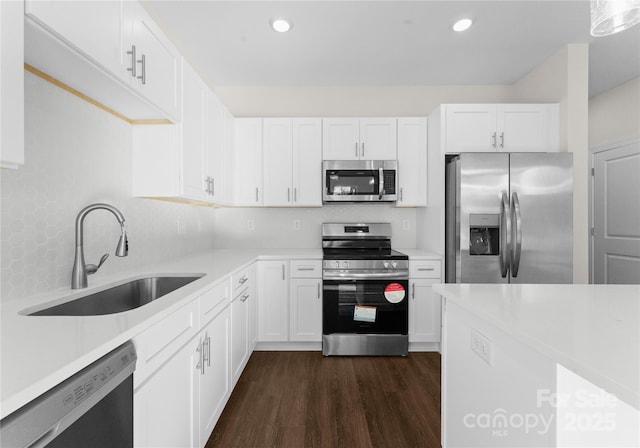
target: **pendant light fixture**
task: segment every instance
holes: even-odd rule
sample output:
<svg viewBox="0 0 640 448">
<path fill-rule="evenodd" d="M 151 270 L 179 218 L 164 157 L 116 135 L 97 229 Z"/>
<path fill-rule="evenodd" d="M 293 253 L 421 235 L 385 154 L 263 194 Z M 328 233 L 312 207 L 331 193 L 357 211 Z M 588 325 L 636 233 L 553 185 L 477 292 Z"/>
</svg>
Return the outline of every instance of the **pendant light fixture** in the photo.
<svg viewBox="0 0 640 448">
<path fill-rule="evenodd" d="M 591 35 L 598 37 L 606 36 L 617 33 L 640 23 L 640 0 L 591 0 Z"/>
</svg>

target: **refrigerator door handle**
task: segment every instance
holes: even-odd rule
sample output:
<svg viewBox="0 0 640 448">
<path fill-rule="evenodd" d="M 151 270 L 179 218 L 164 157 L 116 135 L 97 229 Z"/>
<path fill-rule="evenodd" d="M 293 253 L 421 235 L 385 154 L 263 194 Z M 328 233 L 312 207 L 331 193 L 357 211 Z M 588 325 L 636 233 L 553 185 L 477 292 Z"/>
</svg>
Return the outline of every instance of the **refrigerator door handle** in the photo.
<svg viewBox="0 0 640 448">
<path fill-rule="evenodd" d="M 522 223 L 520 202 L 516 191 L 512 195 L 511 207 L 512 211 L 512 264 L 511 271 L 512 277 L 517 277 L 519 269 L 521 255 L 522 241 Z"/>
<path fill-rule="evenodd" d="M 503 192 L 502 196 L 500 214 L 500 265 L 502 278 L 506 278 L 509 271 L 509 261 L 511 249 L 511 226 L 509 200 L 507 194 Z"/>
</svg>

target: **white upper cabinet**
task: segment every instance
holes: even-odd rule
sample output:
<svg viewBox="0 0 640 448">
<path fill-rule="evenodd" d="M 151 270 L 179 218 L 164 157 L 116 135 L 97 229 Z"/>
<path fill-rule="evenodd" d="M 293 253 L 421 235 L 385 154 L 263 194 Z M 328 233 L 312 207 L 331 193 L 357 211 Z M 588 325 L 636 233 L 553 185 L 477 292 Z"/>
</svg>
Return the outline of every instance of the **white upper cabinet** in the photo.
<svg viewBox="0 0 640 448">
<path fill-rule="evenodd" d="M 324 118 L 323 123 L 323 160 L 396 160 L 397 156 L 396 143 L 396 118 Z"/>
<path fill-rule="evenodd" d="M 23 30 L 24 24 L 22 3 L 11 1 L 0 1 L 0 168 L 17 168 L 24 163 L 24 64 Z"/>
<path fill-rule="evenodd" d="M 227 167 L 229 159 L 232 155 L 229 150 L 229 141 L 227 135 L 228 131 L 226 125 L 228 120 L 226 107 L 221 102 L 213 93 L 207 90 L 206 99 L 206 136 L 205 167 L 205 179 L 207 183 L 206 191 L 210 196 L 212 201 L 221 204 L 228 204 L 231 199 L 229 196 L 230 191 L 227 180 L 231 180 L 231 174 Z"/>
<path fill-rule="evenodd" d="M 125 5 L 125 12 L 124 16 L 125 26 L 130 20 L 131 26 L 130 31 L 125 29 L 125 51 L 123 55 L 128 55 L 135 47 L 135 58 L 131 55 L 131 61 L 136 60 L 136 76 L 132 76 L 133 86 L 145 97 L 162 110 L 175 119 L 179 119 L 180 54 L 138 2 L 128 1 Z"/>
<path fill-rule="evenodd" d="M 397 206 L 415 206 L 427 206 L 427 117 L 417 117 L 415 118 L 398 118 L 398 180 L 399 188 Z"/>
<path fill-rule="evenodd" d="M 60 1 L 26 0 L 25 5 L 25 13 L 30 17 L 80 51 L 90 59 L 96 62 L 109 71 L 128 81 L 126 69 L 122 69 L 124 64 L 133 65 L 123 52 L 123 39 L 128 32 L 125 32 L 126 23 L 123 19 L 123 9 L 125 2 L 117 0 L 107 1 Z"/>
<path fill-rule="evenodd" d="M 236 118 L 235 123 L 234 168 L 234 205 L 243 206 L 262 206 L 263 184 L 262 151 L 263 136 L 262 135 L 262 118 Z"/>
<path fill-rule="evenodd" d="M 558 104 L 450 104 L 442 106 L 445 110 L 445 147 L 447 153 L 478 152 L 494 152 L 498 151 L 511 152 L 542 152 L 557 151 L 559 147 L 559 137 Z"/>
<path fill-rule="evenodd" d="M 56 1 L 26 0 L 25 5 L 25 62 L 39 70 L 131 120 L 168 119 L 177 123 L 180 119 L 180 54 L 138 2 L 117 0 L 103 1 Z"/>
<path fill-rule="evenodd" d="M 321 191 L 321 120 L 313 118 L 264 118 L 263 123 L 263 148 L 264 186 L 263 205 L 270 206 L 322 206 Z"/>
</svg>

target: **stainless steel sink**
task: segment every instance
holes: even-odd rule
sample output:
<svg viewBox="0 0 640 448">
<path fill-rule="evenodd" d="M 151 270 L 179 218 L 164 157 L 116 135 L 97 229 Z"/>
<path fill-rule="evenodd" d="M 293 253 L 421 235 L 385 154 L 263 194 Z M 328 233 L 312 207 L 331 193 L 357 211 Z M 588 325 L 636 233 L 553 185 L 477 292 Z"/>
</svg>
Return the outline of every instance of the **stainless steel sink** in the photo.
<svg viewBox="0 0 640 448">
<path fill-rule="evenodd" d="M 102 315 L 123 312 L 143 306 L 202 277 L 203 275 L 195 276 L 164 276 L 140 278 L 67 302 L 38 311 L 29 313 L 30 316 L 81 316 Z"/>
</svg>

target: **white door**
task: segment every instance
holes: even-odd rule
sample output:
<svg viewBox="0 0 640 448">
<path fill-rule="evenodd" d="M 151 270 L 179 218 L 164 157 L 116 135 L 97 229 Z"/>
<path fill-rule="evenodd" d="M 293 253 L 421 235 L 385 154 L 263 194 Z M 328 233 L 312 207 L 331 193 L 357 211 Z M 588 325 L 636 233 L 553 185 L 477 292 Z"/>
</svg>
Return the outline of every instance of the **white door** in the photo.
<svg viewBox="0 0 640 448">
<path fill-rule="evenodd" d="M 323 134 L 322 145 L 323 150 L 322 160 L 358 160 L 360 157 L 360 141 L 359 120 L 356 118 L 328 118 L 322 121 Z"/>
<path fill-rule="evenodd" d="M 446 105 L 445 126 L 445 145 L 447 153 L 478 152 L 496 151 L 497 144 L 496 125 L 496 106 L 485 104 L 456 104 L 454 105 Z"/>
<path fill-rule="evenodd" d="M 592 282 L 608 284 L 640 284 L 640 142 L 637 141 L 595 153 L 593 157 L 593 223 Z"/>
<path fill-rule="evenodd" d="M 264 194 L 263 198 L 265 206 L 290 206 L 292 202 L 292 120 L 284 118 L 264 118 L 263 123 L 263 138 Z"/>
<path fill-rule="evenodd" d="M 289 290 L 289 273 L 288 275 L 289 265 L 288 261 L 260 261 L 258 264 L 258 293 L 259 297 L 258 328 L 258 341 L 288 341 L 288 328 L 289 320 L 288 316 Z"/>
<path fill-rule="evenodd" d="M 321 342 L 322 338 L 322 294 L 321 279 L 291 279 L 290 297 L 290 341 L 302 341 Z"/>
<path fill-rule="evenodd" d="M 362 118 L 360 121 L 360 160 L 397 160 L 397 139 L 396 118 Z"/>
<path fill-rule="evenodd" d="M 211 200 L 206 193 L 206 170 L 205 137 L 205 97 L 207 89 L 205 85 L 190 66 L 184 61 L 183 66 L 183 79 L 184 83 L 182 96 L 183 110 L 181 127 L 182 171 L 182 187 L 184 195 L 192 199 Z"/>
<path fill-rule="evenodd" d="M 248 289 L 243 291 L 239 296 L 235 298 L 231 305 L 231 325 L 232 329 L 231 344 L 231 363 L 232 379 L 235 384 L 240 375 L 244 366 L 244 362 L 248 355 L 249 347 L 249 304 L 250 294 Z"/>
<path fill-rule="evenodd" d="M 292 205 L 299 206 L 322 206 L 322 129 L 321 120 L 312 118 L 306 119 L 293 119 L 292 176 L 293 186 Z"/>
<path fill-rule="evenodd" d="M 506 104 L 497 106 L 496 119 L 496 143 L 498 151 L 513 152 L 549 152 L 558 150 L 558 132 L 557 105 L 539 104 Z"/>
<path fill-rule="evenodd" d="M 427 206 L 427 120 L 425 116 L 415 118 L 398 118 L 398 170 L 399 198 L 397 202 L 397 206 Z"/>
<path fill-rule="evenodd" d="M 440 279 L 411 279 L 409 286 L 409 342 L 440 342 L 441 336 L 441 299 L 439 295 L 433 291 L 432 285 L 436 283 L 440 283 Z"/>
<path fill-rule="evenodd" d="M 230 307 L 226 307 L 206 328 L 202 339 L 203 361 L 203 369 L 196 373 L 200 381 L 200 385 L 198 397 L 199 407 L 199 447 L 204 447 L 215 426 L 217 421 L 223 410 L 231 391 L 230 364 Z"/>
</svg>

